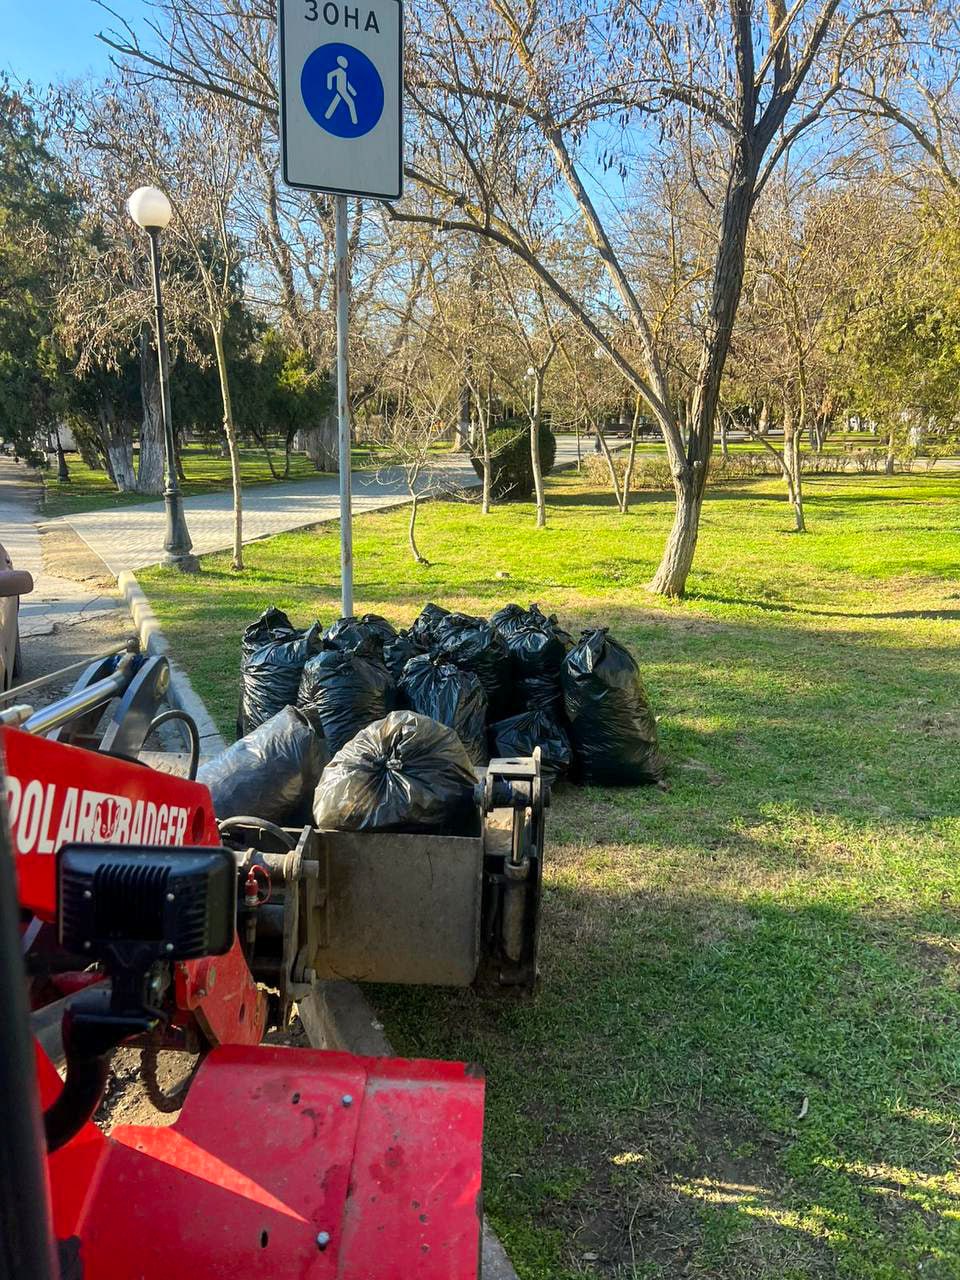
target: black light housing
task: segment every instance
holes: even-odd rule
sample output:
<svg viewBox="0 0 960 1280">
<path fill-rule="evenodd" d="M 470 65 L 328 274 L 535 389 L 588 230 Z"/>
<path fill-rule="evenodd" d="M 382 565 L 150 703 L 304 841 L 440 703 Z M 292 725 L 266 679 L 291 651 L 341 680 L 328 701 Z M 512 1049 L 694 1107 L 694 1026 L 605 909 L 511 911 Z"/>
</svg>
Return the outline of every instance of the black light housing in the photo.
<svg viewBox="0 0 960 1280">
<path fill-rule="evenodd" d="M 105 962 L 108 968 L 145 969 L 158 960 L 177 961 L 224 954 L 234 943 L 237 903 L 237 875 L 234 855 L 223 847 L 189 847 L 183 848 L 88 845 L 66 845 L 58 855 L 59 941 L 68 951 Z"/>
</svg>

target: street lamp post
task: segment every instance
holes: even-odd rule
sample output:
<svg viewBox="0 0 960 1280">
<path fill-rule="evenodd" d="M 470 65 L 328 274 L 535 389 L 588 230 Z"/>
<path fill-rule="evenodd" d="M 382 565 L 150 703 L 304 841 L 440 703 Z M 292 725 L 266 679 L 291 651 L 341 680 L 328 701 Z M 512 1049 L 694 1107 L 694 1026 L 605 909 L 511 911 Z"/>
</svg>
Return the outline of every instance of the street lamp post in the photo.
<svg viewBox="0 0 960 1280">
<path fill-rule="evenodd" d="M 164 563 L 185 572 L 196 572 L 200 568 L 197 559 L 192 553 L 192 542 L 187 530 L 177 472 L 169 386 L 169 365 L 165 331 L 160 275 L 159 234 L 168 224 L 173 213 L 167 195 L 157 188 L 146 186 L 135 190 L 127 202 L 128 213 L 135 222 L 149 237 L 153 285 L 154 323 L 159 369 L 160 394 L 165 446 L 165 477 L 164 498 L 166 518 L 166 534 L 164 542 Z"/>
</svg>

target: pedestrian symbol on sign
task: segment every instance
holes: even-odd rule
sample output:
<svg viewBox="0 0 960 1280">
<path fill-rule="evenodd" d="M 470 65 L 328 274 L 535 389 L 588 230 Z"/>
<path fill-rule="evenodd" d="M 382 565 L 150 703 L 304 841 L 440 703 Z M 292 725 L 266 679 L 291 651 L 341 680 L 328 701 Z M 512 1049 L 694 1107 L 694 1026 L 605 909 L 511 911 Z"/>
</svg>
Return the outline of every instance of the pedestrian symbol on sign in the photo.
<svg viewBox="0 0 960 1280">
<path fill-rule="evenodd" d="M 327 74 L 327 86 L 329 90 L 335 88 L 336 92 L 324 115 L 328 121 L 342 102 L 347 107 L 353 126 L 357 125 L 358 121 L 355 103 L 356 91 L 347 78 L 348 59 L 341 55 L 336 58 L 337 67 Z"/>
<path fill-rule="evenodd" d="M 313 51 L 305 61 L 301 75 L 301 93 L 308 112 L 317 125 L 332 135 L 343 138 L 357 138 L 369 133 L 379 121 L 384 108 L 384 89 L 379 73 L 369 58 L 357 48 L 341 43 L 329 43 Z"/>
</svg>

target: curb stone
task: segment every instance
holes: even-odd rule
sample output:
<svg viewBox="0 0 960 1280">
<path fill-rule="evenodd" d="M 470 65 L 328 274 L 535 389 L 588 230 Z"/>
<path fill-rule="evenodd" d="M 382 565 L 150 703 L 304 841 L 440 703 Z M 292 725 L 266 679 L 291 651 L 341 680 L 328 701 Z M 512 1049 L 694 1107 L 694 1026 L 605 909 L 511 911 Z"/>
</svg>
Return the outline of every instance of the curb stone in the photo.
<svg viewBox="0 0 960 1280">
<path fill-rule="evenodd" d="M 394 1053 L 381 1025 L 358 985 L 344 981 L 320 982 L 314 994 L 297 1006 L 308 1039 L 313 1047 L 345 1051 L 366 1056 L 393 1057 Z M 124 569 L 117 577 L 118 590 L 129 609 L 145 652 L 157 656 L 166 655 L 170 664 L 171 680 L 168 698 L 171 704 L 190 714 L 197 724 L 201 742 L 201 758 L 218 754 L 226 747 L 202 700 L 193 688 L 186 673 L 169 656 L 169 645 L 157 618 L 133 572 Z M 497 1236 L 484 1217 L 482 1239 L 482 1280 L 518 1280 L 515 1270 Z"/>
<path fill-rule="evenodd" d="M 152 656 L 166 656 L 169 662 L 171 679 L 167 697 L 171 705 L 190 715 L 197 725 L 200 738 L 200 756 L 202 760 L 218 755 L 226 749 L 226 744 L 209 714 L 202 700 L 193 688 L 185 671 L 169 655 L 169 645 L 156 616 L 134 574 L 127 569 L 118 574 L 117 585 L 133 619 L 144 652 Z"/>
</svg>

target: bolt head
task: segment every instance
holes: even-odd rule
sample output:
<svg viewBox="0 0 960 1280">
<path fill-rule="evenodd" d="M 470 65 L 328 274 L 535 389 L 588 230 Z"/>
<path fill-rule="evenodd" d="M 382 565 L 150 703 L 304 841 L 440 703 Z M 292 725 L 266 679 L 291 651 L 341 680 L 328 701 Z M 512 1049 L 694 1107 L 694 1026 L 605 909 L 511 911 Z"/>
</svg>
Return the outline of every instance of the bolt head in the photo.
<svg viewBox="0 0 960 1280">
<path fill-rule="evenodd" d="M 168 892 L 166 895 L 166 902 L 175 902 L 175 894 L 172 892 Z"/>
<path fill-rule="evenodd" d="M 165 946 L 165 950 L 168 952 L 172 952 L 174 949 L 174 944 L 169 942 Z"/>
<path fill-rule="evenodd" d="M 83 892 L 84 899 L 88 900 L 92 899 L 93 895 L 92 890 L 86 888 Z"/>
<path fill-rule="evenodd" d="M 93 943 L 89 940 L 85 940 L 83 944 L 83 949 L 87 950 L 91 949 Z"/>
<path fill-rule="evenodd" d="M 352 1095 L 348 1094 L 344 1094 L 341 1099 L 343 1107 L 349 1107 L 352 1105 L 353 1099 Z"/>
<path fill-rule="evenodd" d="M 316 1242 L 319 1249 L 324 1250 L 330 1242 L 330 1234 L 326 1231 L 319 1231 L 316 1237 Z"/>
</svg>

